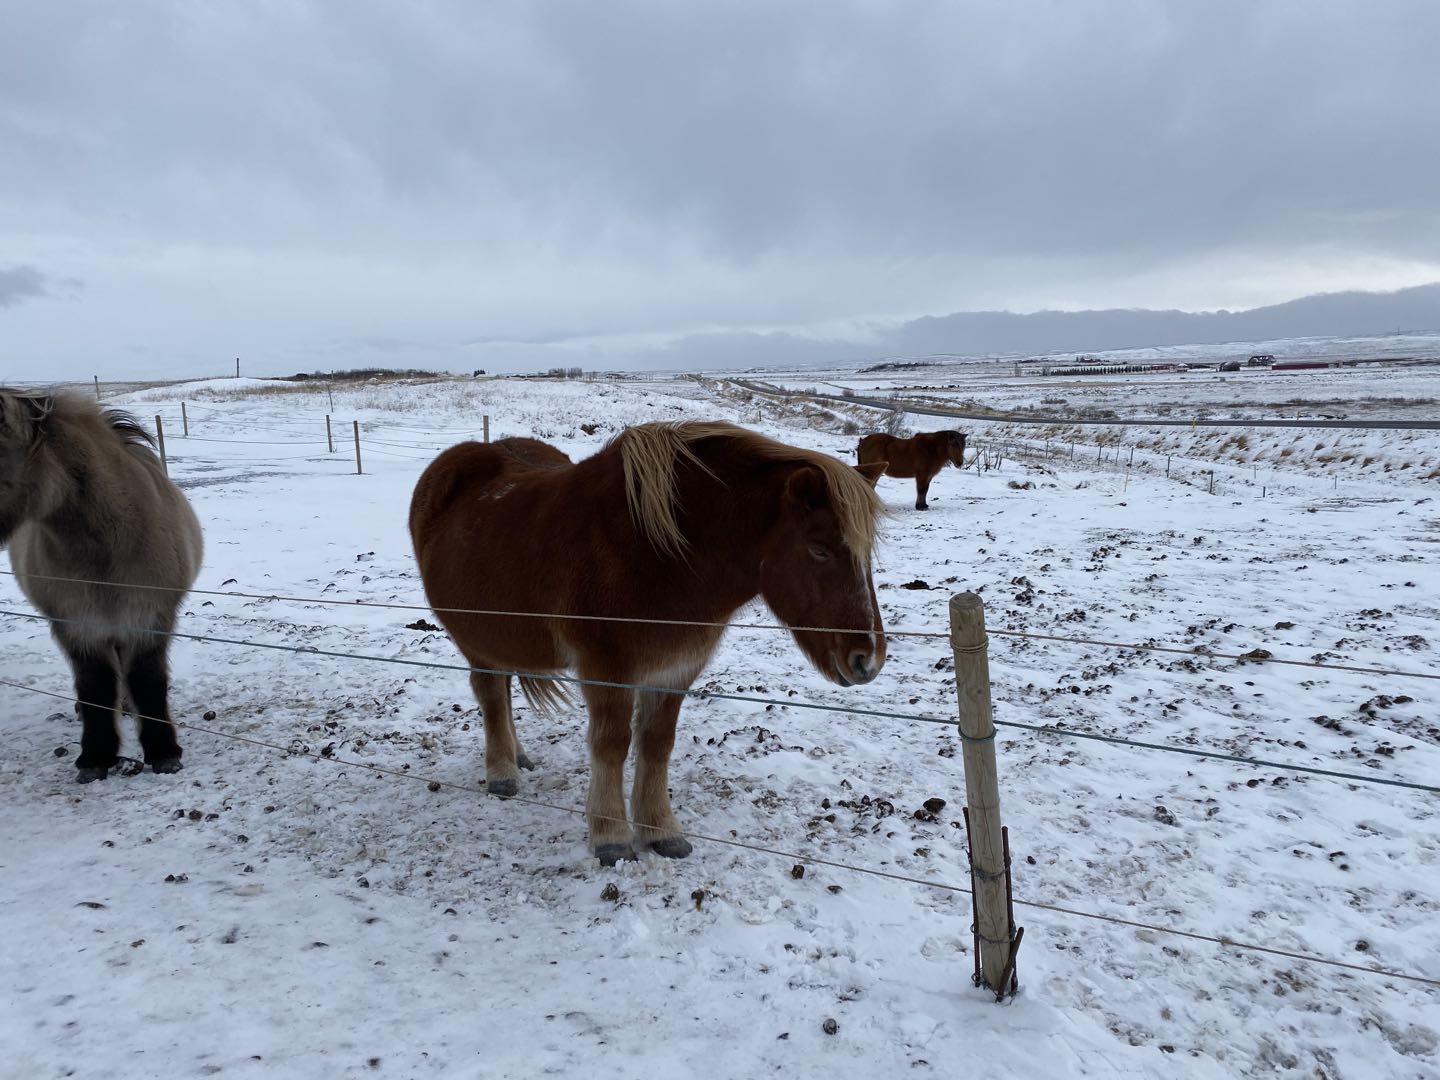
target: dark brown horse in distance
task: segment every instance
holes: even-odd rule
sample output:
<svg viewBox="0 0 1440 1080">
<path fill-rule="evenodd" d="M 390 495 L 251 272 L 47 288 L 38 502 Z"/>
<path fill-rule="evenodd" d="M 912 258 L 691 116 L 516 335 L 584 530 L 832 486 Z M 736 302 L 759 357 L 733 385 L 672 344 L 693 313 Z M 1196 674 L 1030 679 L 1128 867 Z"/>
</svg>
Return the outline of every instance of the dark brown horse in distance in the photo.
<svg viewBox="0 0 1440 1080">
<path fill-rule="evenodd" d="M 898 478 L 914 478 L 916 482 L 916 510 L 928 510 L 927 495 L 930 483 L 947 462 L 963 469 L 966 437 L 962 432 L 950 430 L 924 433 L 905 439 L 881 433 L 866 435 L 860 441 L 857 448 L 858 459 L 861 465 L 884 463 L 884 474 Z"/>
<path fill-rule="evenodd" d="M 562 697 L 552 675 L 569 670 L 579 676 L 588 711 L 591 772 L 587 809 L 590 843 L 603 865 L 634 857 L 637 846 L 679 858 L 692 851 L 670 806 L 667 771 L 683 696 L 707 662 L 736 609 L 759 594 L 788 627 L 801 650 L 826 677 L 844 686 L 870 682 L 885 663 L 886 644 L 869 565 L 880 503 L 871 486 L 878 469 L 857 470 L 818 452 L 795 448 L 723 422 L 648 423 L 625 430 L 594 456 L 577 463 L 547 444 L 526 437 L 457 445 L 443 452 L 423 473 L 411 501 L 410 528 L 427 597 L 472 669 L 471 684 L 485 719 L 487 788 L 500 796 L 517 794 L 519 769 L 533 767 L 517 742 L 511 711 L 511 674 L 516 672 L 528 701 L 543 711 Z M 633 731 L 637 749 L 628 823 L 622 785 Z"/>
<path fill-rule="evenodd" d="M 181 768 L 181 752 L 168 709 L 168 646 L 182 598 L 195 579 L 202 557 L 202 530 L 185 496 L 167 477 L 148 434 L 132 417 L 76 395 L 28 393 L 0 388 L 0 545 L 8 544 L 18 584 L 37 609 L 51 620 L 52 633 L 71 663 L 83 729 L 77 767 L 81 783 L 105 778 L 118 759 L 117 705 L 128 707 L 137 716 L 144 759 L 157 773 L 173 773 Z"/>
</svg>

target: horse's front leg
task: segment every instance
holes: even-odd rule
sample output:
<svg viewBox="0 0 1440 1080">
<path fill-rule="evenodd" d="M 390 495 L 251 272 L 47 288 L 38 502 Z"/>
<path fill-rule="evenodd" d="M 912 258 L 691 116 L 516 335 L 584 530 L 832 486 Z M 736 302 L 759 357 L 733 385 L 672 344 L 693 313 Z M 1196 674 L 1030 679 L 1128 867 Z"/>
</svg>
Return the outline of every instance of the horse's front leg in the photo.
<svg viewBox="0 0 1440 1080">
<path fill-rule="evenodd" d="M 683 858 L 691 853 L 692 845 L 684 836 L 680 825 L 671 808 L 668 784 L 668 767 L 674 743 L 678 716 L 683 700 L 683 694 L 648 690 L 639 692 L 635 726 L 637 741 L 635 774 L 631 800 L 631 810 L 638 846 L 649 846 L 656 854 L 671 858 Z"/>
<path fill-rule="evenodd" d="M 85 783 L 105 779 L 109 769 L 117 763 L 120 740 L 117 728 L 116 707 L 118 695 L 118 678 L 113 649 L 95 649 L 65 645 L 73 669 L 75 689 L 82 721 L 81 752 L 76 761 L 78 782 Z"/>
<path fill-rule="evenodd" d="M 934 474 L 927 475 L 919 472 L 916 477 L 916 502 L 915 506 L 917 510 L 928 510 L 927 493 Z"/>
<path fill-rule="evenodd" d="M 613 866 L 618 861 L 636 858 L 624 802 L 624 768 L 631 740 L 631 722 L 634 706 L 634 692 L 627 689 L 585 685 L 584 692 L 589 718 L 589 739 L 591 755 L 591 774 L 587 805 L 587 816 L 591 848 L 603 866 Z"/>
</svg>

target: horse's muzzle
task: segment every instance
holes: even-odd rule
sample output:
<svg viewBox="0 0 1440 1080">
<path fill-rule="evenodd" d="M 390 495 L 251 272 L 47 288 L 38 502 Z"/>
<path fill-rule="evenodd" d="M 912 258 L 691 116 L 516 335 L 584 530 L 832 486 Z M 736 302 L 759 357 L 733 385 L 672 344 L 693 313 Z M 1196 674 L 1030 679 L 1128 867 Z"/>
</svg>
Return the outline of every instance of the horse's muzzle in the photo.
<svg viewBox="0 0 1440 1080">
<path fill-rule="evenodd" d="M 867 684 L 877 676 L 884 662 L 884 655 L 871 649 L 858 647 L 848 650 L 845 665 L 836 665 L 842 669 L 838 672 L 841 684 L 846 686 Z"/>
</svg>

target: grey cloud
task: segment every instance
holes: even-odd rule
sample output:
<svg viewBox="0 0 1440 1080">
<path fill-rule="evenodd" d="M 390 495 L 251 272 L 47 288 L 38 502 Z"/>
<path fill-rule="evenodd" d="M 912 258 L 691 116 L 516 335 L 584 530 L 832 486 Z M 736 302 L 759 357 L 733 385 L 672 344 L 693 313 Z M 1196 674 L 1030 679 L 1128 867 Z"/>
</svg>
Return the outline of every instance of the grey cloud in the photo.
<svg viewBox="0 0 1440 1080">
<path fill-rule="evenodd" d="M 308 235 L 330 209 L 340 221 L 388 201 L 406 227 L 429 209 L 476 243 L 524 226 L 546 243 L 650 247 L 678 234 L 716 257 L 746 261 L 781 246 L 917 257 L 943 252 L 1162 251 L 1323 238 L 1438 254 L 1432 176 L 1440 162 L 1435 111 L 1395 107 L 1440 98 L 1440 74 L 1424 44 L 1440 35 L 1440 9 L 1420 0 L 1374 5 L 1240 2 L 1063 6 L 838 4 L 674 5 L 643 2 L 400 6 L 384 3 L 222 9 L 154 3 L 66 16 L 36 4 L 26 33 L 9 33 L 7 89 L 29 123 L 7 122 L 34 190 L 63 170 L 77 198 L 96 170 L 58 168 L 108 160 L 117 189 L 144 214 L 162 198 L 195 229 L 238 221 Z"/>
<path fill-rule="evenodd" d="M 7 268 L 0 268 L 0 308 L 12 307 L 30 299 L 40 298 L 50 294 L 50 289 L 45 275 L 35 268 L 28 266 L 15 266 Z"/>
<path fill-rule="evenodd" d="M 386 0 L 240 5 L 77 2 L 15 5 L 0 39 L 0 227 L 10 260 L 84 278 L 88 319 L 34 328 L 34 340 L 83 355 L 98 341 L 143 341 L 182 356 L 221 336 L 291 357 L 337 339 L 472 341 L 491 355 L 526 356 L 572 337 L 792 328 L 795 341 L 763 333 L 745 341 L 761 353 L 808 350 L 806 326 L 882 322 L 975 308 L 1250 305 L 1320 289 L 1413 284 L 1440 272 L 1440 111 L 1440 71 L 1429 44 L 1440 37 L 1440 7 L 1429 2 L 1106 0 L 1074 5 L 927 4 L 858 0 L 677 4 L 655 0 L 393 4 Z M 696 356 L 720 351 L 700 333 L 685 347 Z"/>
</svg>

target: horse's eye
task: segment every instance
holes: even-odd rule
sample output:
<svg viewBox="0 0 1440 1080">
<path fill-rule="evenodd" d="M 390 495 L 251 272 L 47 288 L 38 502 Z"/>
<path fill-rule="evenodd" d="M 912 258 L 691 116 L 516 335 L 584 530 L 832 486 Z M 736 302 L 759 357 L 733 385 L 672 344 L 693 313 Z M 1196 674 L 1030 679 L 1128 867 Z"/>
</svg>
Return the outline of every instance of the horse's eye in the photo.
<svg viewBox="0 0 1440 1080">
<path fill-rule="evenodd" d="M 819 544 L 810 544 L 809 549 L 810 556 L 817 561 L 825 561 L 831 558 L 831 553 L 829 549 Z"/>
</svg>

